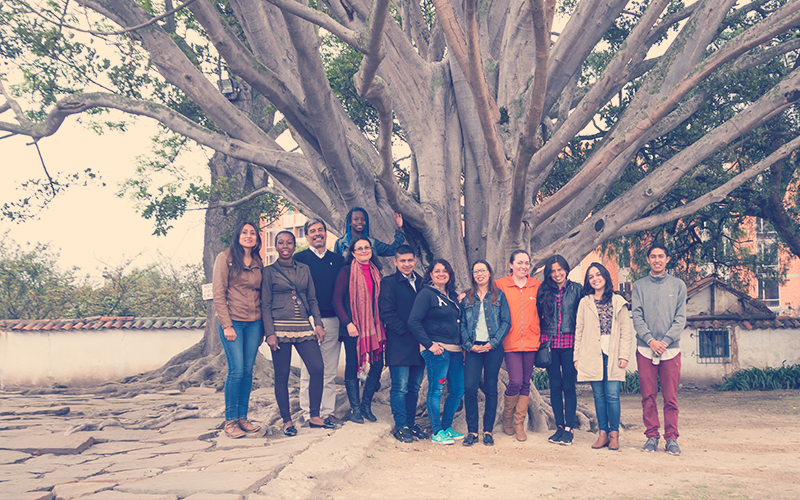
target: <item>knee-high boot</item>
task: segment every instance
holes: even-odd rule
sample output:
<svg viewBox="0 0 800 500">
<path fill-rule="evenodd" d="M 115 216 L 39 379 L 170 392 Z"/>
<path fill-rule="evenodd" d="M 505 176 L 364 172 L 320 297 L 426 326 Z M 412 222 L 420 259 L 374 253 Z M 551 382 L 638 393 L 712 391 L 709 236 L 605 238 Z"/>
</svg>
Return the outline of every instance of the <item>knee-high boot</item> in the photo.
<svg viewBox="0 0 800 500">
<path fill-rule="evenodd" d="M 374 375 L 374 377 L 371 370 L 365 382 L 361 399 L 361 404 L 360 406 L 362 417 L 372 422 L 377 421 L 377 417 L 373 413 L 371 409 L 371 405 L 374 394 L 378 389 L 380 384 L 380 374 Z"/>
<path fill-rule="evenodd" d="M 513 396 L 504 395 L 503 422 L 503 428 L 504 432 L 508 435 L 514 435 L 513 421 L 513 417 L 515 409 L 519 395 Z"/>
<path fill-rule="evenodd" d="M 359 379 L 351 379 L 349 380 L 345 380 L 346 391 L 350 407 L 350 420 L 356 423 L 364 423 L 362 415 L 359 394 Z"/>
<path fill-rule="evenodd" d="M 527 438 L 525 431 L 525 421 L 526 421 L 528 405 L 530 398 L 529 396 L 520 395 L 515 407 L 514 420 L 514 430 L 518 441 L 525 441 Z"/>
</svg>

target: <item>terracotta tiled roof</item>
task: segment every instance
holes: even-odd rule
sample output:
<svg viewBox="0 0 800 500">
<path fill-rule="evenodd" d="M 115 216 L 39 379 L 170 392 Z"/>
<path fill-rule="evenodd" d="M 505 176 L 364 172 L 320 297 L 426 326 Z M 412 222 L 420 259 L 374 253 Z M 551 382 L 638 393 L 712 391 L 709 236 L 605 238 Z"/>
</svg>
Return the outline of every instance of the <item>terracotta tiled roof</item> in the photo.
<svg viewBox="0 0 800 500">
<path fill-rule="evenodd" d="M 800 329 L 800 318 L 787 316 L 777 316 L 770 318 L 758 318 L 754 317 L 746 318 L 725 318 L 706 316 L 694 316 L 687 318 L 687 327 L 699 329 L 717 329 L 735 325 L 747 330 L 790 329 Z"/>
<path fill-rule="evenodd" d="M 97 316 L 88 318 L 72 319 L 56 319 L 30 320 L 0 319 L 0 330 L 13 331 L 59 331 L 82 330 L 121 329 L 145 330 L 150 329 L 196 329 L 205 328 L 207 318 L 188 317 L 184 318 L 176 317 L 159 317 L 153 318 L 128 316 L 106 317 Z"/>
</svg>

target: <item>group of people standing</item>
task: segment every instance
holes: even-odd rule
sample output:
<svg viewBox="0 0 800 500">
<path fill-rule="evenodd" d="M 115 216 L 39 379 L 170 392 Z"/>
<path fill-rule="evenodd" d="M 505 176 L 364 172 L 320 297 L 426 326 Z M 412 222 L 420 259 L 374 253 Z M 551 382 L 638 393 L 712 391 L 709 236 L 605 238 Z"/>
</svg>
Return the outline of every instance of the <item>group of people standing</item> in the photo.
<svg viewBox="0 0 800 500">
<path fill-rule="evenodd" d="M 502 423 L 504 432 L 524 442 L 533 367 L 540 346 L 546 346 L 552 355 L 547 370 L 557 430 L 548 441 L 563 445 L 572 445 L 577 405 L 576 381 L 591 382 L 600 433 L 592 448 L 619 449 L 620 389 L 631 354 L 634 328 L 637 335 L 637 352 L 647 440 L 643 451 L 656 451 L 660 434 L 655 398 L 660 380 L 665 402 L 666 451 L 678 455 L 676 389 L 681 374 L 679 341 L 685 314 L 685 284 L 666 274 L 667 250 L 657 243 L 648 253 L 651 275 L 633 284 L 633 322 L 627 301 L 615 293 L 608 270 L 598 262 L 589 266 L 583 286 L 569 280 L 570 265 L 558 254 L 546 260 L 543 282 L 530 277 L 530 254 L 520 249 L 510 255 L 508 276 L 497 278 L 486 260 L 473 262 L 469 289 L 458 295 L 454 270 L 448 260 L 434 259 L 421 277 L 414 270 L 418 262 L 412 248 L 404 244 L 403 218 L 395 212 L 396 234 L 391 245 L 370 237 L 367 211 L 357 207 L 348 212 L 344 233 L 330 252 L 326 247 L 327 229 L 323 221 L 311 218 L 304 227 L 309 249 L 295 254 L 295 236 L 283 230 L 274 237 L 278 260 L 265 268 L 260 259 L 261 238 L 255 225 L 246 222 L 238 228 L 233 244 L 216 259 L 213 288 L 221 338 L 229 367 L 225 385 L 225 433 L 234 439 L 260 429 L 247 419 L 253 367 L 260 344 L 265 340 L 270 348 L 275 372 L 275 393 L 286 436 L 298 434 L 290 413 L 288 383 L 292 346 L 303 359 L 299 402 L 310 427 L 335 428 L 336 376 L 342 344 L 345 352 L 345 384 L 352 422 L 377 421 L 371 407 L 385 364 L 391 375 L 390 405 L 395 425 L 394 437 L 404 443 L 430 438 L 435 444 L 494 444 L 493 429 L 499 403 L 498 376 L 504 361 L 509 379 L 504 392 Z M 415 422 L 418 394 L 426 373 L 428 380 L 427 407 L 431 428 L 430 436 Z M 468 431 L 463 435 L 452 429 L 453 418 L 463 397 Z M 384 277 L 378 257 L 394 256 L 395 273 Z M 481 434 L 478 389 L 486 395 Z M 367 371 L 362 385 L 358 373 Z M 445 383 L 448 393 L 441 406 Z"/>
</svg>

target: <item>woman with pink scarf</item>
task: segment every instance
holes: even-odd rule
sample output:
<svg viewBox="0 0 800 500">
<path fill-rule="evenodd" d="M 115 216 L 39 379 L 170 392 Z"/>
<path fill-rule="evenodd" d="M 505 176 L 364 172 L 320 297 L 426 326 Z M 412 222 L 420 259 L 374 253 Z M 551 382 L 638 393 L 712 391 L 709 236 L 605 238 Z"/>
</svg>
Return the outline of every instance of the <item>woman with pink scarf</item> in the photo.
<svg viewBox="0 0 800 500">
<path fill-rule="evenodd" d="M 379 264 L 374 257 L 370 240 L 362 235 L 351 242 L 349 255 L 337 278 L 333 296 L 333 304 L 340 322 L 340 339 L 345 345 L 346 362 L 345 369 L 345 384 L 350 407 L 350 420 L 357 423 L 363 423 L 365 418 L 373 422 L 377 420 L 371 409 L 373 395 L 380 388 L 380 377 L 383 366 L 383 353 L 386 347 L 386 336 L 379 318 L 378 305 L 381 276 Z M 367 362 L 370 366 L 360 399 L 358 373 Z"/>
</svg>

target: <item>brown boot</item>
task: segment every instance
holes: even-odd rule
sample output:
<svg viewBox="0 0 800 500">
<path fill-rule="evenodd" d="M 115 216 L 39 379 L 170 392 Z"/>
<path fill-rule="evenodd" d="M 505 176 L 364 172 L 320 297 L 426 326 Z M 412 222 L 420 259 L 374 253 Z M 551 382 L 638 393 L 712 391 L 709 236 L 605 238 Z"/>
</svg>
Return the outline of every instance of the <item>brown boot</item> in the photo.
<svg viewBox="0 0 800 500">
<path fill-rule="evenodd" d="M 249 421 L 245 418 L 240 418 L 236 420 L 237 424 L 238 422 L 239 427 L 247 433 L 252 433 L 256 432 L 260 430 L 260 426 L 254 424 Z"/>
<path fill-rule="evenodd" d="M 529 396 L 520 395 L 515 408 L 514 419 L 514 430 L 518 441 L 525 441 L 527 438 L 525 431 L 525 421 L 526 421 L 528 405 L 530 398 Z"/>
<path fill-rule="evenodd" d="M 517 402 L 519 395 L 513 396 L 509 396 L 505 395 L 504 403 L 503 416 L 503 428 L 504 432 L 508 435 L 514 435 L 513 418 L 514 412 Z"/>
<path fill-rule="evenodd" d="M 227 436 L 233 439 L 241 438 L 247 434 L 240 428 L 236 420 L 230 420 L 224 422 L 224 431 Z"/>
<path fill-rule="evenodd" d="M 611 450 L 619 450 L 619 432 L 617 431 L 610 431 L 608 434 L 609 439 L 608 448 Z"/>
<path fill-rule="evenodd" d="M 597 440 L 591 447 L 593 449 L 601 449 L 609 445 L 609 440 L 608 435 L 606 431 L 600 430 Z"/>
</svg>

